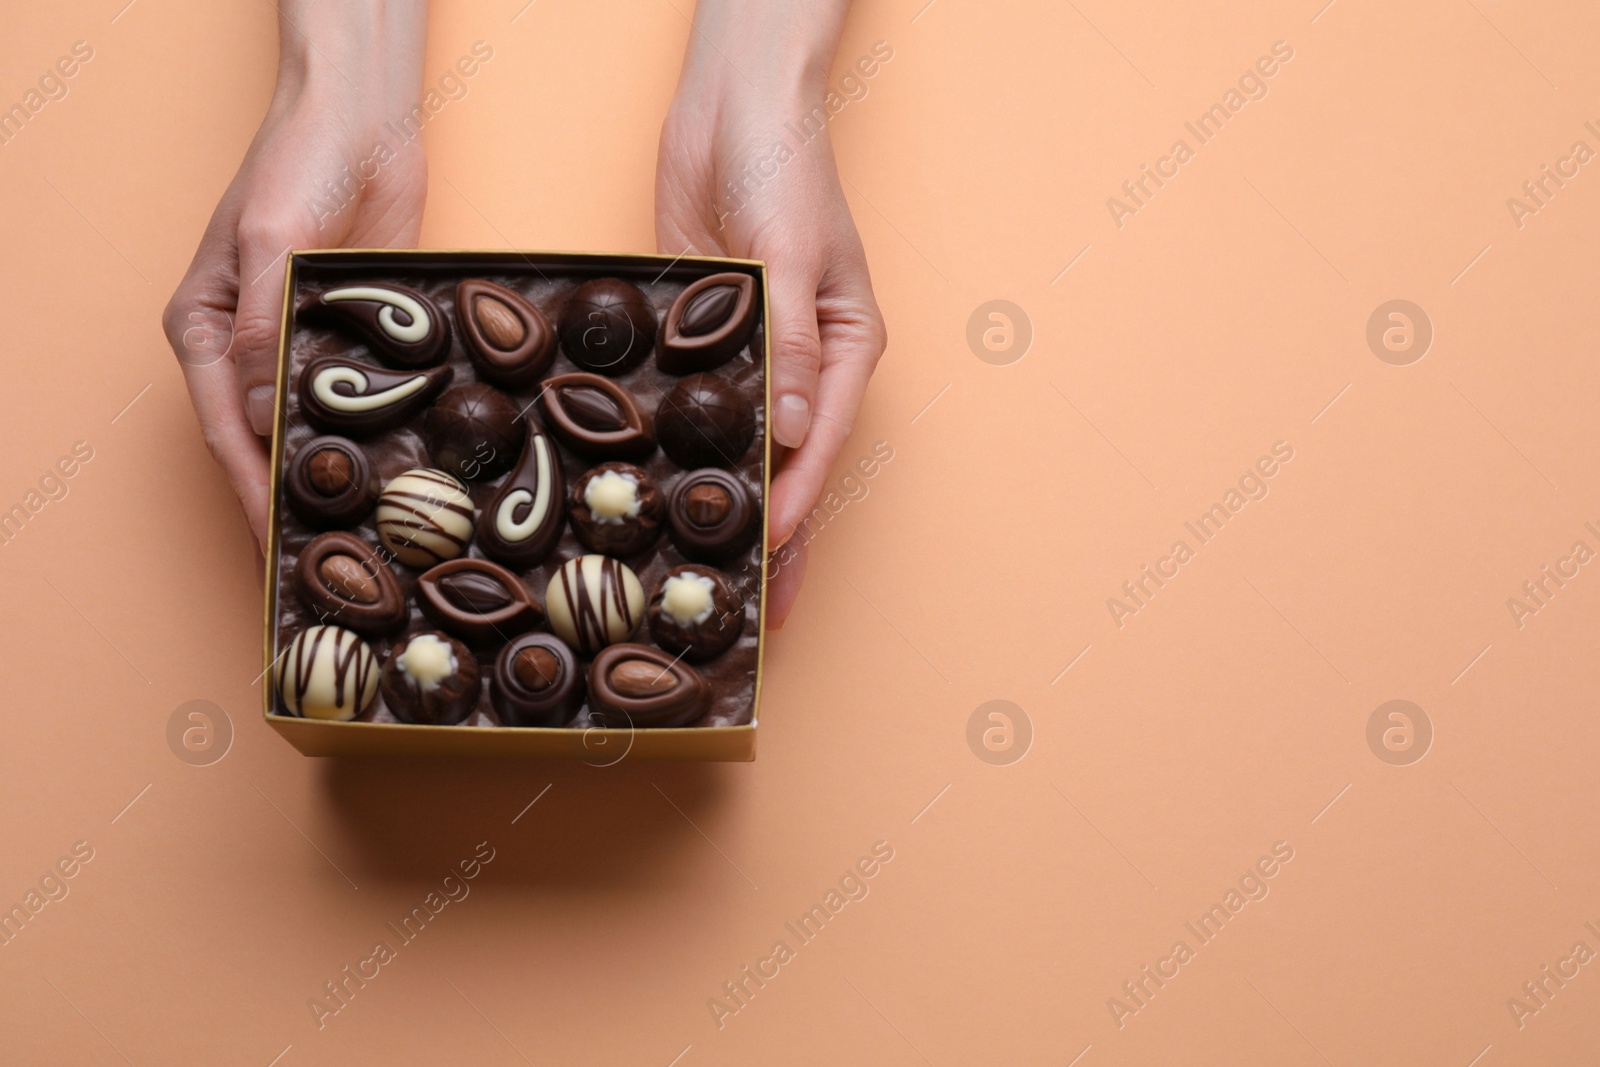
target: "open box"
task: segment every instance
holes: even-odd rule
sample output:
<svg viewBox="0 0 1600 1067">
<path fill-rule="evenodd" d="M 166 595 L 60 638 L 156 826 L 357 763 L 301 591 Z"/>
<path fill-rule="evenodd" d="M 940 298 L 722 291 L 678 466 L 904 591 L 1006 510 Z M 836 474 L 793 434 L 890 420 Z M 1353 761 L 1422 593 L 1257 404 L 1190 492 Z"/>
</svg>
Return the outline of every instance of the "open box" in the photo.
<svg viewBox="0 0 1600 1067">
<path fill-rule="evenodd" d="M 497 754 L 573 759 L 604 765 L 626 758 L 701 761 L 754 760 L 768 555 L 764 515 L 770 482 L 768 298 L 764 263 L 755 261 L 689 256 L 495 251 L 335 250 L 291 253 L 288 264 L 278 370 L 279 411 L 273 441 L 265 620 L 263 692 L 265 720 L 305 755 L 394 754 Z M 316 623 L 288 580 L 295 556 L 318 533 L 284 502 L 285 467 L 299 446 L 319 432 L 306 423 L 296 383 L 307 362 L 332 353 L 348 353 L 354 362 L 393 369 L 357 335 L 305 320 L 299 311 L 313 295 L 335 286 L 395 284 L 431 296 L 453 328 L 445 364 L 453 368 L 454 385 L 478 381 L 453 309 L 457 282 L 484 278 L 522 295 L 554 325 L 567 298 L 583 281 L 617 277 L 641 288 L 660 327 L 679 292 L 698 279 L 725 272 L 753 278 L 756 324 L 747 344 L 717 372 L 750 394 L 756 413 L 756 439 L 732 470 L 760 492 L 761 529 L 751 550 L 718 566 L 738 588 L 746 613 L 740 638 L 726 653 L 701 667 L 717 698 L 695 725 L 661 728 L 601 726 L 590 721 L 588 705 L 568 727 L 501 726 L 489 698 L 490 654 L 478 654 L 485 685 L 476 709 L 458 725 L 424 725 L 398 721 L 380 695 L 351 722 L 299 717 L 280 700 L 278 664 L 297 631 Z M 420 414 L 405 424 L 359 440 L 381 485 L 408 468 L 434 466 L 416 430 Z M 649 413 L 678 377 L 660 371 L 654 349 L 639 366 L 615 377 Z M 547 561 L 515 572 L 541 601 L 549 578 L 563 562 L 585 553 L 568 525 Z M 639 559 L 632 560 L 647 597 L 665 571 L 686 560 L 665 535 Z M 589 369 L 573 363 L 558 343 L 554 362 L 527 388 L 505 390 L 532 425 L 540 417 L 533 407 L 542 381 L 554 375 Z M 417 570 L 392 561 L 411 615 L 403 633 L 434 627 L 416 608 Z M 666 488 L 681 469 L 659 451 L 637 462 Z M 469 484 L 474 504 L 481 508 L 505 475 Z M 343 527 L 373 546 L 378 544 L 374 516 Z M 568 480 L 598 462 L 560 451 Z M 380 667 L 389 655 L 392 637 L 368 637 Z M 649 644 L 651 630 L 642 623 L 632 640 Z M 481 555 L 475 538 L 465 555 Z"/>
</svg>

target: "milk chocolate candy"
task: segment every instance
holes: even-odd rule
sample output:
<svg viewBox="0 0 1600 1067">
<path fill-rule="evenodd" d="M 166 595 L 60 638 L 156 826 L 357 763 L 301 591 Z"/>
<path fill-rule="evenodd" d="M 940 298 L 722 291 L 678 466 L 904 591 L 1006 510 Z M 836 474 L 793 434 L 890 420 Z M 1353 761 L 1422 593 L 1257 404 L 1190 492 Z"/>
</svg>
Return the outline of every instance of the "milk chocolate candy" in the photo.
<svg viewBox="0 0 1600 1067">
<path fill-rule="evenodd" d="M 482 279 L 467 279 L 456 287 L 455 312 L 466 353 L 480 377 L 504 388 L 519 389 L 531 385 L 548 369 L 555 356 L 555 333 L 548 321 L 534 305 L 512 290 Z"/>
<path fill-rule="evenodd" d="M 477 661 L 465 645 L 446 634 L 435 632 L 424 632 L 407 636 L 395 645 L 382 670 L 380 686 L 385 704 L 401 721 L 427 725 L 454 725 L 469 716 L 478 700 L 482 688 Z"/>
<path fill-rule="evenodd" d="M 668 571 L 648 604 L 647 617 L 651 635 L 662 648 L 692 662 L 705 662 L 722 654 L 737 640 L 743 629 L 745 618 L 744 605 L 722 571 L 702 565 L 685 564 Z"/>
<path fill-rule="evenodd" d="M 587 548 L 595 552 L 622 557 L 636 555 L 652 546 L 659 536 L 665 516 L 664 498 L 651 477 L 642 469 L 627 463 L 611 462 L 587 471 L 573 483 L 570 506 L 570 521 L 575 536 Z"/>
<path fill-rule="evenodd" d="M 711 563 L 726 561 L 749 549 L 759 537 L 761 514 L 752 492 L 740 478 L 730 472 L 716 468 L 706 468 L 686 473 L 673 484 L 668 494 L 667 511 L 671 542 L 685 556 L 693 560 Z"/>
<path fill-rule="evenodd" d="M 655 347 L 657 325 L 654 313 L 641 291 L 630 283 L 614 278 L 603 278 L 583 283 L 569 298 L 560 313 L 560 336 L 562 350 L 573 363 L 587 370 L 613 376 L 623 374 L 644 360 Z"/>
<path fill-rule="evenodd" d="M 318 436 L 301 445 L 287 465 L 283 479 L 285 498 L 297 516 L 315 529 L 356 525 L 371 511 L 376 501 L 378 489 L 374 472 L 363 450 L 353 442 L 338 436 Z"/>
<path fill-rule="evenodd" d="M 533 632 L 514 637 L 497 655 L 490 683 L 490 698 L 495 711 L 506 725 L 517 727 L 556 727 L 565 725 L 573 719 L 583 705 L 585 690 L 584 674 L 570 648 L 553 634 Z"/>
<path fill-rule="evenodd" d="M 630 392 L 622 385 L 595 374 L 573 373 L 547 378 L 537 400 L 538 408 L 553 436 L 573 452 L 594 459 L 642 459 L 655 451 L 656 443 L 650 419 L 640 408 Z"/>
<path fill-rule="evenodd" d="M 300 312 L 306 319 L 349 328 L 360 336 L 383 361 L 404 368 L 419 368 L 435 365 L 444 359 L 450 347 L 450 331 L 448 321 L 435 302 L 423 294 L 402 286 L 386 284 L 341 286 L 325 290 L 315 296 Z"/>
<path fill-rule="evenodd" d="M 623 643 L 610 645 L 596 656 L 588 672 L 589 710 L 595 725 L 612 728 L 684 726 L 703 715 L 711 698 L 706 680 L 692 667 L 661 650 L 643 644 Z"/>
<path fill-rule="evenodd" d="M 438 626 L 477 645 L 487 645 L 504 641 L 541 623 L 545 613 L 534 596 L 516 575 L 497 564 L 482 559 L 462 558 L 440 563 L 423 574 L 417 582 L 417 600 L 424 613 Z"/>
<path fill-rule="evenodd" d="M 543 432 L 530 428 L 519 462 L 482 510 L 478 523 L 478 543 L 486 555 L 509 567 L 528 568 L 542 561 L 557 544 L 565 523 L 566 482 L 562 466 L 554 444 Z"/>
<path fill-rule="evenodd" d="M 448 385 L 454 371 L 448 365 L 413 371 L 394 371 L 377 367 L 342 356 L 328 356 L 309 362 L 298 379 L 298 402 L 308 421 L 323 430 L 363 437 L 394 428 L 421 412 Z"/>
<path fill-rule="evenodd" d="M 316 625 L 305 629 L 291 641 L 278 662 L 276 675 L 277 689 L 280 699 L 290 714 L 311 718 L 344 721 L 354 719 L 371 701 L 378 687 L 377 659 L 370 646 L 355 632 L 338 626 Z"/>
<path fill-rule="evenodd" d="M 408 613 L 405 597 L 394 574 L 378 556 L 375 549 L 352 533 L 332 530 L 315 538 L 299 553 L 294 570 L 294 585 L 301 597 L 321 621 L 334 623 L 366 633 L 380 634 L 398 629 L 405 623 Z"/>
<path fill-rule="evenodd" d="M 674 375 L 714 369 L 731 359 L 748 343 L 754 330 L 758 311 L 754 278 L 748 274 L 730 272 L 709 276 L 686 286 L 674 302 L 666 317 L 657 365 L 663 371 Z"/>
</svg>

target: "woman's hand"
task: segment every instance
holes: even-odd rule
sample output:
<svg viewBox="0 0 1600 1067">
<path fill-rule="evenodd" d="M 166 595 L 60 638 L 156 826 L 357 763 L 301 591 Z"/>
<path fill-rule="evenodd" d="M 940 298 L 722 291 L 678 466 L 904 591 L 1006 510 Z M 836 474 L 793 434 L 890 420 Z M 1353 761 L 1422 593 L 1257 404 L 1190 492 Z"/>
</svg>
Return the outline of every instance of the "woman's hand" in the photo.
<svg viewBox="0 0 1600 1067">
<path fill-rule="evenodd" d="M 426 19 L 425 0 L 355 0 L 314 8 L 310 0 L 283 0 L 280 5 L 280 71 L 272 102 L 238 172 L 216 208 L 187 273 L 164 312 L 164 329 L 183 370 L 206 444 L 231 479 L 260 547 L 267 543 L 269 440 L 276 417 L 275 382 L 286 256 L 291 248 L 407 246 L 416 243 L 426 191 L 426 162 L 418 139 L 402 142 L 396 133 L 419 97 Z"/>
<path fill-rule="evenodd" d="M 768 423 L 775 442 L 787 450 L 778 463 L 766 511 L 772 545 L 784 544 L 814 506 L 850 431 L 871 374 L 886 345 L 885 327 L 875 301 L 864 253 L 840 185 L 825 126 L 812 112 L 821 104 L 846 5 L 842 0 L 778 0 L 754 5 L 744 0 L 700 0 L 679 86 L 661 134 L 656 191 L 657 239 L 662 252 L 719 255 L 766 260 L 771 291 L 772 405 Z M 780 551 L 767 607 L 768 627 L 780 627 L 793 604 L 804 572 L 804 541 L 798 540 Z"/>
</svg>

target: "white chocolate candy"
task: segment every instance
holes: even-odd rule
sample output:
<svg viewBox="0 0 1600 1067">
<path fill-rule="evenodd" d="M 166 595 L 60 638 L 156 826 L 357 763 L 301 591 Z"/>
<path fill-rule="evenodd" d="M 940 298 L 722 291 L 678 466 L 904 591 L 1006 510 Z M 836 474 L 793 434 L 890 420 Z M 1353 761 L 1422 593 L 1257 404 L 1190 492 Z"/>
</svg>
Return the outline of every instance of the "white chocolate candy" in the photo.
<svg viewBox="0 0 1600 1067">
<path fill-rule="evenodd" d="M 398 342 L 409 344 L 418 342 L 427 337 L 432 327 L 431 318 L 426 308 L 418 301 L 407 295 L 384 288 L 359 286 L 351 286 L 328 291 L 322 294 L 322 300 L 327 303 L 347 301 L 369 301 L 383 304 L 377 315 L 378 323 L 383 332 Z M 400 325 L 394 316 L 397 308 L 412 319 L 409 325 Z"/>
<path fill-rule="evenodd" d="M 430 692 L 438 688 L 441 682 L 455 674 L 459 666 L 452 645 L 434 634 L 424 633 L 411 639 L 398 659 L 399 668 L 417 683 L 423 692 Z"/>
<path fill-rule="evenodd" d="M 375 514 L 376 527 L 380 540 L 403 563 L 417 567 L 429 567 L 461 555 L 471 539 L 476 511 L 464 486 L 450 474 L 436 469 L 416 468 L 397 476 L 383 489 Z"/>
<path fill-rule="evenodd" d="M 277 677 L 278 692 L 290 712 L 310 718 L 330 720 L 352 720 L 372 701 L 378 685 L 377 659 L 369 645 L 354 632 L 337 626 L 317 625 L 308 628 L 295 638 L 280 660 Z"/>
<path fill-rule="evenodd" d="M 705 622 L 713 612 L 715 587 L 711 579 L 700 574 L 686 573 L 668 577 L 662 587 L 661 612 L 681 625 L 690 626 Z"/>
<path fill-rule="evenodd" d="M 625 640 L 637 627 L 646 607 L 644 591 L 635 573 L 617 559 L 597 554 L 589 554 L 567 561 L 551 580 L 546 591 L 546 607 L 550 626 L 554 633 L 580 653 L 591 656 L 607 645 Z"/>
<path fill-rule="evenodd" d="M 601 523 L 617 524 L 628 518 L 636 518 L 640 512 L 639 487 L 636 477 L 611 470 L 607 470 L 590 479 L 584 489 L 584 501 L 594 518 Z"/>
</svg>

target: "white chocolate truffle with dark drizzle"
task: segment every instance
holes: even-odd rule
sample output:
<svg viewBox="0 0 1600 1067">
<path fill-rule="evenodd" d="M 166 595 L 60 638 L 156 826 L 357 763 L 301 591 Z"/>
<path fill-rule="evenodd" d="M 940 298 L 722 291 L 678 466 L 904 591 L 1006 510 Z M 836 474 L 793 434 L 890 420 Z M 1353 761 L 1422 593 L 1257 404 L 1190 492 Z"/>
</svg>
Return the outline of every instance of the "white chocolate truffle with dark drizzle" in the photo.
<svg viewBox="0 0 1600 1067">
<path fill-rule="evenodd" d="M 462 555 L 472 537 L 476 510 L 463 484 L 450 474 L 436 469 L 416 468 L 399 475 L 388 483 L 380 496 L 375 516 L 377 532 L 381 541 L 400 562 L 417 567 L 430 567 Z"/>
<path fill-rule="evenodd" d="M 637 628 L 644 614 L 646 596 L 637 576 L 629 567 L 608 556 L 592 554 L 568 560 L 552 579 L 546 591 L 546 609 L 550 626 L 554 633 L 581 654 L 591 656 L 607 645 L 626 640 Z"/>
<path fill-rule="evenodd" d="M 337 626 L 317 625 L 306 629 L 292 641 L 278 663 L 277 688 L 283 704 L 293 714 L 315 719 L 334 720 L 353 720 L 372 700 L 379 681 L 377 659 L 369 645 L 354 632 Z"/>
</svg>

